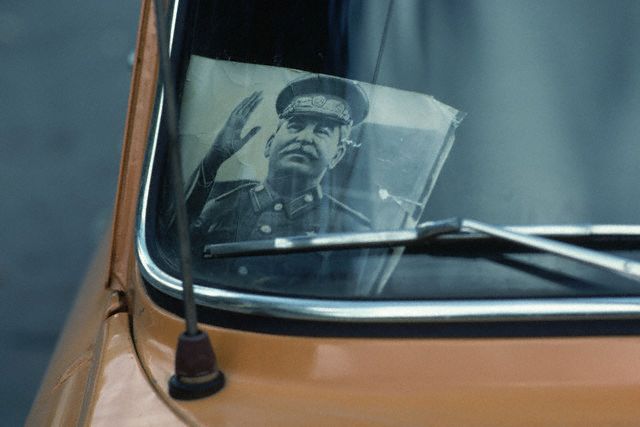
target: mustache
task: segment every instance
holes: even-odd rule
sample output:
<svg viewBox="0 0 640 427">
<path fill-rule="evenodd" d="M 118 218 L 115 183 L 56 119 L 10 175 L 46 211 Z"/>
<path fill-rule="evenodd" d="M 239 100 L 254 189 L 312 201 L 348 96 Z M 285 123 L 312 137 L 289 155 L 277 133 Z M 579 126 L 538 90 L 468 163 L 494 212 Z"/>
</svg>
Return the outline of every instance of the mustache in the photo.
<svg viewBox="0 0 640 427">
<path fill-rule="evenodd" d="M 298 141 L 294 141 L 286 145 L 280 152 L 281 155 L 293 153 L 300 154 L 310 157 L 314 159 L 319 159 L 319 154 L 317 149 L 313 143 L 308 144 L 304 144 Z"/>
</svg>

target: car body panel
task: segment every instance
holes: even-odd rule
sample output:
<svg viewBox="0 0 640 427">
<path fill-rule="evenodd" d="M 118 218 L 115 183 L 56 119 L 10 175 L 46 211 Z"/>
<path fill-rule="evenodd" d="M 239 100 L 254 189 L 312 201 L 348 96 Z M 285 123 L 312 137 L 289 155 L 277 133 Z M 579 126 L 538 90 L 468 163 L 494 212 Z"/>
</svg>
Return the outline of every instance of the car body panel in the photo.
<svg viewBox="0 0 640 427">
<path fill-rule="evenodd" d="M 227 386 L 215 396 L 188 402 L 174 401 L 176 408 L 202 425 L 431 425 L 606 425 L 636 425 L 640 415 L 640 409 L 634 403 L 640 396 L 640 337 L 470 338 L 340 338 L 283 336 L 226 329 L 207 325 L 200 325 L 209 335 L 217 354 L 219 364 L 227 379 Z M 135 339 L 141 360 L 161 393 L 167 394 L 167 383 L 172 373 L 176 338 L 183 328 L 183 320 L 159 307 L 147 296 L 141 280 L 137 281 L 133 306 Z"/>
<path fill-rule="evenodd" d="M 107 238 L 99 250 L 86 278 L 60 337 L 45 376 L 32 406 L 26 425 L 74 425 L 81 417 L 83 397 L 87 388 L 95 376 L 94 363 L 102 338 L 102 331 L 104 316 L 109 305 L 111 291 L 106 287 L 109 261 L 108 252 L 109 245 Z"/>
<path fill-rule="evenodd" d="M 89 404 L 87 419 L 87 424 L 93 426 L 101 426 L 178 425 L 184 424 L 163 400 L 160 396 L 156 394 L 138 360 L 133 344 L 129 328 L 129 315 L 125 313 L 118 313 L 106 319 L 105 328 L 105 343 L 98 366 L 94 389 Z"/>
</svg>

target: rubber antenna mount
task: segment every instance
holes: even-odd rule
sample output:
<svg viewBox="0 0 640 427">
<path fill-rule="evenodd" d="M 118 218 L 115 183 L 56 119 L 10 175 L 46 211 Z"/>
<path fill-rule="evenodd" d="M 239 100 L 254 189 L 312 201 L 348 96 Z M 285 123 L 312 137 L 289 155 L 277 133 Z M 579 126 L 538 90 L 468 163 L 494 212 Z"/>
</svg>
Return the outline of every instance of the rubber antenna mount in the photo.
<svg viewBox="0 0 640 427">
<path fill-rule="evenodd" d="M 216 358 L 207 334 L 200 331 L 195 335 L 184 333 L 179 336 L 175 360 L 175 373 L 169 381 L 169 393 L 173 398 L 181 400 L 191 400 L 198 399 L 212 395 L 224 387 L 225 381 L 224 375 L 218 368 Z"/>
</svg>

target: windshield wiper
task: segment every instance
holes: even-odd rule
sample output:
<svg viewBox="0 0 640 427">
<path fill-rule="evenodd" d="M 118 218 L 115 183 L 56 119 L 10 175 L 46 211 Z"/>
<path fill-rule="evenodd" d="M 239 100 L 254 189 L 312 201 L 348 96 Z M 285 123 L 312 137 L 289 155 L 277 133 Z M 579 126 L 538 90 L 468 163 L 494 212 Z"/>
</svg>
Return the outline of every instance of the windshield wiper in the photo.
<svg viewBox="0 0 640 427">
<path fill-rule="evenodd" d="M 269 255 L 330 250 L 425 245 L 439 238 L 451 235 L 462 235 L 473 232 L 521 245 L 525 247 L 556 255 L 610 271 L 636 281 L 640 281 L 640 262 L 540 236 L 523 232 L 524 228 L 495 226 L 470 219 L 451 218 L 443 220 L 425 222 L 420 224 L 413 230 L 383 231 L 348 233 L 335 233 L 316 236 L 298 236 L 265 240 L 205 245 L 203 254 L 204 258 L 223 258 L 243 256 Z M 635 226 L 622 226 L 620 231 L 629 230 L 637 231 Z M 613 226 L 607 226 L 610 231 Z"/>
</svg>

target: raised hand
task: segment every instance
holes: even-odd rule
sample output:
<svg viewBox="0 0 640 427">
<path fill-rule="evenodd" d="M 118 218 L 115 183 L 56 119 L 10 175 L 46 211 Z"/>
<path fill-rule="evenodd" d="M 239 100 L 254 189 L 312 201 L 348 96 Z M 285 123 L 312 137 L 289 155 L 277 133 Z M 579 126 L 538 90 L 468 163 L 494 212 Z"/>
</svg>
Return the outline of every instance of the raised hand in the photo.
<svg viewBox="0 0 640 427">
<path fill-rule="evenodd" d="M 224 161 L 237 152 L 260 130 L 259 126 L 255 127 L 248 131 L 243 138 L 242 132 L 250 116 L 258 105 L 263 100 L 262 91 L 256 91 L 239 103 L 231 113 L 224 126 L 215 139 L 212 149 L 221 156 Z"/>
</svg>

